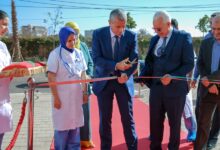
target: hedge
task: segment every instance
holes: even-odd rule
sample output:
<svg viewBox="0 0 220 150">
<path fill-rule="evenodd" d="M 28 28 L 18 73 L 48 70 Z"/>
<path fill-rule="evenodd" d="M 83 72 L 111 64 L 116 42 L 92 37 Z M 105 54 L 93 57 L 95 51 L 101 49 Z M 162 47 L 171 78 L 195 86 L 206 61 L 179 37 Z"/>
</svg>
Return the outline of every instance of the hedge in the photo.
<svg viewBox="0 0 220 150">
<path fill-rule="evenodd" d="M 50 51 L 54 49 L 53 46 L 53 39 L 52 37 L 49 37 L 45 38 L 33 38 L 29 39 L 25 38 L 21 38 L 19 39 L 21 51 L 22 55 L 25 60 L 32 58 L 41 59 L 47 58 L 50 52 Z M 12 48 L 12 40 L 9 38 L 3 38 L 2 41 L 5 42 L 12 56 L 13 51 Z M 59 44 L 58 38 L 55 38 L 55 45 L 58 46 Z"/>
<path fill-rule="evenodd" d="M 21 38 L 19 39 L 20 41 L 21 51 L 22 55 L 25 60 L 32 59 L 38 59 L 42 60 L 43 59 L 47 59 L 48 56 L 51 50 L 53 50 L 53 38 L 51 37 L 47 37 L 43 38 L 33 38 L 29 39 L 25 38 Z M 139 55 L 140 59 L 144 59 L 148 50 L 150 38 L 145 38 L 143 39 L 139 39 L 138 41 L 139 51 Z M 193 44 L 195 52 L 198 54 L 202 38 L 196 37 L 197 38 L 193 38 Z M 5 42 L 12 56 L 12 40 L 9 38 L 3 38 L 2 41 Z M 91 39 L 85 39 L 85 41 L 88 45 L 90 48 L 91 44 Z M 56 37 L 55 40 L 55 45 L 58 46 L 59 44 L 58 37 Z"/>
</svg>

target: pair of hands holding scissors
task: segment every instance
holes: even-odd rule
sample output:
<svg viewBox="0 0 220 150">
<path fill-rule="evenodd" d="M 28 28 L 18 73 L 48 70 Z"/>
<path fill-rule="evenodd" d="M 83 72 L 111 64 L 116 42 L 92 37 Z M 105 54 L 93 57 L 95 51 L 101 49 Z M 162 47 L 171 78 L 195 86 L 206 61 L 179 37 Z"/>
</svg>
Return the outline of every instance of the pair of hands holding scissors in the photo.
<svg viewBox="0 0 220 150">
<path fill-rule="evenodd" d="M 117 63 L 115 67 L 115 70 L 124 71 L 132 67 L 132 64 L 133 66 L 136 62 L 137 64 L 136 59 L 136 58 L 132 61 L 129 60 L 129 58 L 127 58 L 123 60 L 122 61 Z M 122 84 L 126 82 L 127 82 L 128 78 L 127 74 L 126 73 L 122 73 L 120 77 L 118 77 L 118 82 Z"/>
</svg>

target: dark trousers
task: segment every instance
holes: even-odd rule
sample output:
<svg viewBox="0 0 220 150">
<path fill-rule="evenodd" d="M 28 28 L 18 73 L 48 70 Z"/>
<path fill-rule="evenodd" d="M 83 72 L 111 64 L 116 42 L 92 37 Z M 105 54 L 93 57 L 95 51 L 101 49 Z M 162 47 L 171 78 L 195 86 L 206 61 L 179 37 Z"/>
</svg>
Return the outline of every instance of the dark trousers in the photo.
<svg viewBox="0 0 220 150">
<path fill-rule="evenodd" d="M 87 141 L 91 140 L 91 130 L 90 115 L 90 99 L 89 97 L 88 103 L 83 104 L 84 121 L 84 126 L 80 128 L 80 137 L 81 141 Z"/>
<path fill-rule="evenodd" d="M 0 133 L 0 150 L 1 150 L 2 143 L 3 141 L 4 133 Z"/>
<path fill-rule="evenodd" d="M 150 149 L 153 150 L 162 150 L 162 145 L 161 145 L 163 137 L 164 125 L 165 115 L 167 112 L 167 115 L 170 127 L 170 135 L 169 142 L 168 146 L 169 150 L 177 150 L 179 149 L 180 141 L 181 121 L 181 119 L 185 103 L 186 97 L 187 96 L 171 97 L 170 97 L 163 93 L 163 87 L 162 85 L 158 85 L 153 87 L 152 86 L 150 93 L 150 130 L 151 140 Z"/>
<path fill-rule="evenodd" d="M 129 150 L 137 150 L 137 137 L 135 129 L 135 125 L 133 117 L 133 102 L 132 98 L 128 92 L 128 90 L 125 84 L 120 84 L 115 80 L 113 80 L 108 82 L 105 88 L 97 95 L 98 99 L 99 110 L 100 120 L 100 127 L 99 129 L 101 141 L 101 150 L 111 150 L 112 144 L 112 135 L 111 124 L 113 105 L 113 103 L 114 93 L 116 97 L 121 117 L 122 127 L 123 125 L 123 131 L 128 149 Z"/>
<path fill-rule="evenodd" d="M 218 113 L 220 113 L 219 111 L 220 109 L 220 96 L 218 95 L 208 93 L 205 97 L 202 98 L 199 107 L 199 119 L 198 124 L 197 137 L 194 146 L 195 150 L 206 150 L 207 144 L 209 137 L 210 134 L 211 136 L 210 128 L 212 124 L 213 117 L 218 107 Z M 220 123 L 218 119 L 217 123 L 219 124 Z M 219 129 L 219 126 L 218 127 Z"/>
<path fill-rule="evenodd" d="M 212 122 L 211 125 L 210 132 L 207 144 L 216 144 L 218 140 L 219 130 L 220 132 L 220 110 L 217 108 L 214 112 L 213 118 L 211 122 Z M 200 102 L 201 100 L 200 95 L 197 94 L 196 105 L 195 109 L 196 119 L 198 123 L 199 120 L 199 116 Z M 200 86 L 201 82 L 200 84 L 199 82 L 198 87 L 197 93 L 198 93 L 199 89 L 201 85 Z"/>
</svg>

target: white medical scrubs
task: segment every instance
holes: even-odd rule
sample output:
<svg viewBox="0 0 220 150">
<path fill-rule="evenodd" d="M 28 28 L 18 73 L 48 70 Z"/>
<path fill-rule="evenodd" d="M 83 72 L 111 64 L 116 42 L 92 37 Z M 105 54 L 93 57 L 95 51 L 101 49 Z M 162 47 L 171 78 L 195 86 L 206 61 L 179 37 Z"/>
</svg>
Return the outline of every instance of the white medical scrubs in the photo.
<svg viewBox="0 0 220 150">
<path fill-rule="evenodd" d="M 57 85 L 57 90 L 59 97 L 61 101 L 61 108 L 59 109 L 54 108 L 53 104 L 54 100 L 52 100 L 52 111 L 53 125 L 55 130 L 63 131 L 66 130 L 75 129 L 84 125 L 83 111 L 82 107 L 83 101 L 82 88 L 81 84 L 67 84 L 65 85 Z M 81 72 L 87 70 L 86 62 L 85 61 L 82 53 L 80 50 L 76 49 L 71 53 L 66 50 L 62 48 L 58 47 L 51 52 L 49 56 L 47 64 L 48 66 L 48 71 L 51 72 L 56 73 L 56 80 L 57 82 L 68 81 L 77 80 L 81 79 Z"/>
<path fill-rule="evenodd" d="M 10 78 L 0 78 L 0 134 L 10 131 L 11 131 L 13 126 L 12 121 L 12 109 L 9 92 Z M 11 57 L 6 46 L 3 42 L 0 41 L 0 71 L 5 67 L 11 64 Z"/>
</svg>

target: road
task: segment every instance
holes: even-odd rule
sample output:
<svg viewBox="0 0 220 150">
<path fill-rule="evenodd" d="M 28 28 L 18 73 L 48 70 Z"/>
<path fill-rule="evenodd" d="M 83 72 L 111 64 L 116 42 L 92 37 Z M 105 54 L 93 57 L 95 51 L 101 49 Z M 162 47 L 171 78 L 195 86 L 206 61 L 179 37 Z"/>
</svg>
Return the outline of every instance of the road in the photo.
<svg viewBox="0 0 220 150">
<path fill-rule="evenodd" d="M 29 77 L 21 77 L 17 78 L 14 78 L 12 81 L 10 88 L 11 93 L 24 93 L 24 91 L 28 88 L 27 81 Z M 36 84 L 45 83 L 47 82 L 47 78 L 45 73 L 42 73 L 40 74 L 35 75 L 31 78 L 35 78 L 34 79 L 36 83 Z M 50 91 L 51 90 L 47 87 L 36 87 L 36 90 L 41 93 L 49 93 Z"/>
</svg>

